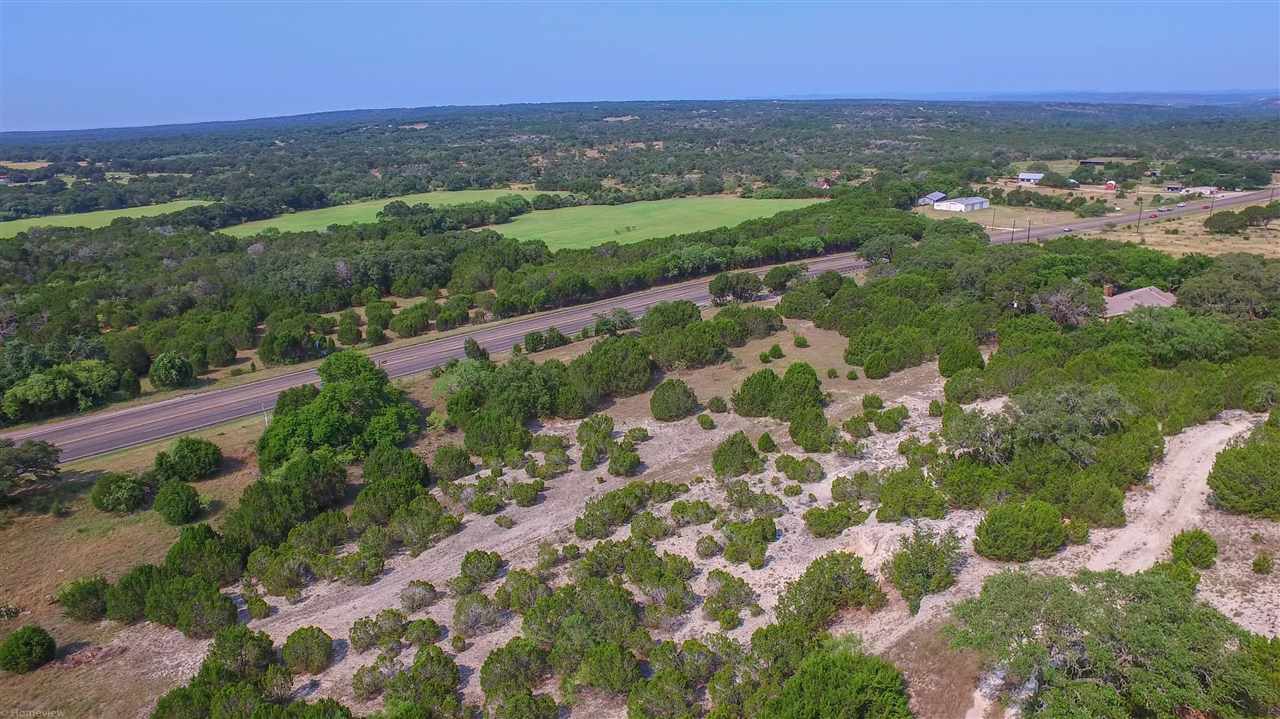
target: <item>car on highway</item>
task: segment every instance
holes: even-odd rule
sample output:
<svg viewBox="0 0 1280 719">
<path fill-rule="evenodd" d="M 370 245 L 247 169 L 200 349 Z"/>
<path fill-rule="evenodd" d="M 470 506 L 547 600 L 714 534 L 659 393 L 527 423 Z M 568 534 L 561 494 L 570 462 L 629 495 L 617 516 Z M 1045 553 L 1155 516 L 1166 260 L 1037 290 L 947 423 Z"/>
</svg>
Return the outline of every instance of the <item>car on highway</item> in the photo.
<svg viewBox="0 0 1280 719">
<path fill-rule="evenodd" d="M 1068 226 L 1069 227 L 1064 227 L 1062 231 L 1067 232 L 1073 231 L 1072 230 L 1072 228 Z"/>
<path fill-rule="evenodd" d="M 1148 217 L 1152 218 L 1156 218 L 1159 216 L 1155 213 L 1153 213 Z"/>
<path fill-rule="evenodd" d="M 1211 206 L 1209 205 L 1203 205 L 1202 204 L 1201 209 L 1210 209 Z"/>
<path fill-rule="evenodd" d="M 1183 208 L 1187 206 L 1185 202 L 1180 202 L 1175 205 L 1179 208 Z"/>
</svg>

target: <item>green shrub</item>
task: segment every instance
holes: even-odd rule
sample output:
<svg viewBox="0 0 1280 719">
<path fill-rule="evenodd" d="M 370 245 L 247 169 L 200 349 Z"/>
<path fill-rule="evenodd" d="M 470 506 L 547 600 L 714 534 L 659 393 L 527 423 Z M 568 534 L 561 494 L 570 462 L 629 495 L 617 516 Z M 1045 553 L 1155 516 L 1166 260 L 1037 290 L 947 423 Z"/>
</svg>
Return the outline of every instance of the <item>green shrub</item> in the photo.
<svg viewBox="0 0 1280 719">
<path fill-rule="evenodd" d="M 506 563 L 498 553 L 481 550 L 470 550 L 465 554 L 461 563 L 459 575 L 450 581 L 450 588 L 458 594 L 467 594 L 475 591 L 482 586 L 496 578 Z"/>
<path fill-rule="evenodd" d="M 195 376 L 195 371 L 190 361 L 175 352 L 164 352 L 156 356 L 151 365 L 149 375 L 152 385 L 158 389 L 167 389 L 185 387 L 193 383 Z"/>
<path fill-rule="evenodd" d="M 36 625 L 27 625 L 8 635 L 0 644 L 0 670 L 18 674 L 27 673 L 36 669 L 52 660 L 56 653 L 56 643 L 46 630 Z"/>
<path fill-rule="evenodd" d="M 775 459 L 775 468 L 782 473 L 790 480 L 797 483 L 808 483 L 821 481 L 826 476 L 822 467 L 814 458 L 798 459 L 788 454 L 784 454 Z"/>
<path fill-rule="evenodd" d="M 708 594 L 703 605 L 703 613 L 705 618 L 716 621 L 720 624 L 720 628 L 725 631 L 738 627 L 741 623 L 740 612 L 745 609 L 754 608 L 758 610 L 757 595 L 747 582 L 723 570 L 713 569 L 708 574 Z"/>
<path fill-rule="evenodd" d="M 1255 574 L 1264 575 L 1268 575 L 1272 573 L 1274 566 L 1274 557 L 1270 552 L 1264 551 L 1260 551 L 1251 563 L 1251 569 Z"/>
<path fill-rule="evenodd" d="M 881 410 L 885 408 L 885 404 L 882 398 L 877 394 L 868 393 L 861 398 L 861 405 L 864 410 Z"/>
<path fill-rule="evenodd" d="M 778 451 L 778 447 L 775 441 L 769 433 L 765 431 L 758 440 L 757 447 L 761 453 L 772 453 Z"/>
<path fill-rule="evenodd" d="M 981 370 L 984 366 L 984 360 L 975 342 L 971 341 L 953 341 L 942 349 L 939 355 L 939 373 L 944 377 L 951 377 L 962 370 L 971 369 Z"/>
<path fill-rule="evenodd" d="M 536 480 L 532 482 L 522 483 L 516 483 L 511 486 L 511 495 L 516 504 L 521 507 L 527 507 L 532 506 L 537 503 L 538 496 L 545 486 L 541 480 Z"/>
<path fill-rule="evenodd" d="M 698 425 L 704 430 L 710 430 L 715 429 L 716 423 L 710 415 L 704 414 L 700 414 L 697 418 Z"/>
<path fill-rule="evenodd" d="M 1171 544 L 1171 554 L 1174 562 L 1185 562 L 1198 569 L 1210 569 L 1215 563 L 1218 552 L 1218 545 L 1211 535 L 1200 529 L 1184 530 L 1173 537 Z"/>
<path fill-rule="evenodd" d="M 227 542 L 206 523 L 181 527 L 178 539 L 166 553 L 165 567 L 174 572 L 203 578 L 220 586 L 230 584 L 240 577 L 243 566 L 240 552 Z"/>
<path fill-rule="evenodd" d="M 165 577 L 165 572 L 158 566 L 147 564 L 141 564 L 135 566 L 107 589 L 105 594 L 106 606 L 106 617 L 112 620 L 128 624 L 141 620 L 144 616 L 146 597 L 151 587 Z"/>
<path fill-rule="evenodd" d="M 855 504 L 847 503 L 835 503 L 826 508 L 816 507 L 811 508 L 802 515 L 806 526 L 812 535 L 818 538 L 837 536 L 850 527 L 859 524 L 869 516 L 867 512 L 860 510 Z"/>
<path fill-rule="evenodd" d="M 835 478 L 832 483 L 832 499 L 838 502 L 855 502 L 865 500 L 874 502 L 879 500 L 883 481 L 879 475 L 874 475 L 863 470 L 851 477 L 843 475 Z"/>
<path fill-rule="evenodd" d="M 763 568 L 765 561 L 765 555 L 768 544 L 776 540 L 777 536 L 776 526 L 772 518 L 763 517 L 745 522 L 729 522 L 721 529 L 725 537 L 724 558 L 731 563 L 746 563 L 753 569 Z"/>
<path fill-rule="evenodd" d="M 845 378 L 850 381 L 857 381 L 858 377 L 857 371 L 854 369 L 850 369 L 845 373 Z"/>
<path fill-rule="evenodd" d="M 717 476 L 723 478 L 737 477 L 746 474 L 754 474 L 763 470 L 763 462 L 759 455 L 744 432 L 738 431 L 719 444 L 713 453 L 712 466 Z"/>
<path fill-rule="evenodd" d="M 198 492 L 192 487 L 186 483 L 169 480 L 162 482 L 155 496 L 153 507 L 169 525 L 182 525 L 195 519 L 201 513 L 201 506 Z"/>
<path fill-rule="evenodd" d="M 610 475 L 620 477 L 626 477 L 633 476 L 639 472 L 642 464 L 638 454 L 634 449 L 633 445 L 628 441 L 611 444 L 608 452 L 609 462 L 607 469 Z"/>
<path fill-rule="evenodd" d="M 905 421 L 909 417 L 909 412 L 905 406 L 900 405 L 881 411 L 869 411 L 868 414 L 877 431 L 884 433 L 895 433 L 901 430 Z"/>
<path fill-rule="evenodd" d="M 454 481 L 475 472 L 475 467 L 471 460 L 469 453 L 461 447 L 454 445 L 444 445 L 437 450 L 432 461 L 431 474 L 442 482 Z"/>
<path fill-rule="evenodd" d="M 843 423 L 842 428 L 851 436 L 856 439 L 862 439 L 872 436 L 871 424 L 865 415 L 856 415 L 848 419 Z"/>
<path fill-rule="evenodd" d="M 703 535 L 696 541 L 695 550 L 698 557 L 705 559 L 719 555 L 723 549 L 722 545 L 711 535 Z"/>
<path fill-rule="evenodd" d="M 542 597 L 550 594 L 550 590 L 541 578 L 529 571 L 516 569 L 508 573 L 503 583 L 495 593 L 495 599 L 499 607 L 511 610 L 518 614 L 524 614 Z"/>
<path fill-rule="evenodd" d="M 885 478 L 879 490 L 880 506 L 875 514 L 880 522 L 897 522 L 907 518 L 924 518 L 941 519 L 946 513 L 946 498 L 933 484 L 930 478 L 924 475 L 920 468 L 907 468 L 889 473 Z"/>
<path fill-rule="evenodd" d="M 830 426 L 820 407 L 815 405 L 796 409 L 791 415 L 791 420 L 789 426 L 789 435 L 793 442 L 806 452 L 830 452 L 835 438 L 836 430 Z"/>
<path fill-rule="evenodd" d="M 943 403 L 936 399 L 930 401 L 928 409 L 928 415 L 931 417 L 942 417 L 943 413 Z"/>
<path fill-rule="evenodd" d="M 776 399 L 781 386 L 781 380 L 775 372 L 769 369 L 762 369 L 748 376 L 738 388 L 731 394 L 731 401 L 735 412 L 741 416 L 754 417 L 767 416 Z"/>
<path fill-rule="evenodd" d="M 486 492 L 477 492 L 466 507 L 471 511 L 484 516 L 492 515 L 501 511 L 506 505 L 501 498 L 494 494 Z"/>
<path fill-rule="evenodd" d="M 455 603 L 452 626 L 457 635 L 466 638 L 474 637 L 497 626 L 500 622 L 502 613 L 500 608 L 485 595 L 477 592 L 463 595 Z"/>
<path fill-rule="evenodd" d="M 293 674 L 318 674 L 328 668 L 332 662 L 333 644 L 331 637 L 318 627 L 304 627 L 296 630 L 289 635 L 283 647 L 282 654 L 285 665 Z"/>
<path fill-rule="evenodd" d="M 874 610 L 884 605 L 885 599 L 874 578 L 863 569 L 861 558 L 852 553 L 836 551 L 825 554 L 812 562 L 798 579 L 787 583 L 778 600 L 776 614 L 780 624 L 793 624 L 810 632 L 822 630 L 840 611 L 862 607 Z"/>
<path fill-rule="evenodd" d="M 865 358 L 863 368 L 865 376 L 869 379 L 881 379 L 889 376 L 891 369 L 887 358 L 883 352 L 872 352 Z"/>
<path fill-rule="evenodd" d="M 1024 562 L 1036 558 L 1049 558 L 1063 547 L 1067 539 L 1060 512 L 1055 506 L 1039 500 L 1027 500 L 1026 502 L 1001 504 L 991 508 L 977 526 L 974 547 L 978 554 L 994 560 Z"/>
<path fill-rule="evenodd" d="M 662 539 L 670 535 L 672 530 L 669 524 L 652 512 L 644 511 L 636 515 L 631 523 L 631 536 L 644 541 L 654 541 Z"/>
<path fill-rule="evenodd" d="M 650 409 L 655 419 L 666 422 L 675 421 L 692 415 L 697 411 L 698 401 L 692 390 L 682 380 L 669 378 L 660 383 L 655 389 L 650 399 Z"/>
<path fill-rule="evenodd" d="M 917 614 L 924 595 L 940 592 L 954 585 L 957 566 L 961 557 L 960 540 L 952 529 L 941 535 L 917 526 L 912 536 L 901 538 L 898 551 L 890 559 L 888 578 L 904 597 L 912 614 Z"/>
<path fill-rule="evenodd" d="M 376 615 L 357 619 L 349 629 L 348 642 L 354 652 L 362 653 L 374 647 L 397 649 L 406 629 L 407 621 L 405 614 L 399 610 L 387 608 L 381 611 Z"/>
<path fill-rule="evenodd" d="M 717 395 L 711 397 L 707 402 L 707 410 L 713 413 L 724 413 L 728 411 L 728 406 L 723 397 Z"/>
<path fill-rule="evenodd" d="M 770 359 L 780 359 L 785 356 L 779 344 L 775 343 L 768 349 L 768 355 Z"/>
<path fill-rule="evenodd" d="M 433 619 L 427 618 L 408 621 L 403 637 L 404 641 L 415 646 L 420 646 L 434 643 L 444 636 L 444 629 Z"/>
<path fill-rule="evenodd" d="M 825 400 L 817 374 L 811 365 L 803 362 L 796 362 L 789 366 L 779 383 L 776 396 L 769 410 L 770 416 L 781 421 L 790 421 L 802 410 L 820 409 Z"/>
<path fill-rule="evenodd" d="M 783 495 L 789 497 L 799 496 L 803 492 L 803 488 L 798 484 L 793 483 L 791 484 L 787 484 L 783 489 Z"/>
<path fill-rule="evenodd" d="M 1207 482 L 1213 491 L 1211 502 L 1229 512 L 1276 520 L 1280 520 L 1280 431 L 1268 425 L 1256 430 L 1244 444 L 1226 448 L 1218 454 Z M 1273 409 L 1272 417 L 1278 416 Z"/>
<path fill-rule="evenodd" d="M 403 611 L 410 614 L 435 604 L 444 594 L 437 590 L 432 583 L 425 580 L 411 580 L 405 588 L 401 590 L 399 597 Z"/>
<path fill-rule="evenodd" d="M 766 351 L 761 351 L 758 355 L 758 360 L 763 364 L 769 364 L 772 360 L 769 353 Z"/>
<path fill-rule="evenodd" d="M 872 717 L 879 719 L 911 719 L 915 716 L 910 709 L 906 680 L 894 665 L 880 658 L 856 652 L 843 645 L 833 643 L 806 655 L 795 674 L 788 677 L 776 697 L 770 700 L 762 715 L 782 719 L 816 719 L 829 716 Z"/>
<path fill-rule="evenodd" d="M 826 374 L 828 379 L 839 379 L 839 371 L 835 368 L 828 368 Z"/>
<path fill-rule="evenodd" d="M 105 474 L 95 482 L 90 494 L 90 500 L 94 507 L 102 512 L 123 513 L 132 512 L 142 507 L 146 501 L 147 489 L 142 481 L 132 475 L 111 472 Z"/>
<path fill-rule="evenodd" d="M 78 621 L 89 622 L 101 620 L 106 614 L 108 583 L 100 576 L 91 576 L 77 579 L 64 584 L 58 590 L 55 597 L 65 616 Z"/>
<path fill-rule="evenodd" d="M 606 641 L 588 648 L 574 677 L 575 684 L 618 694 L 625 694 L 642 679 L 639 664 L 632 652 L 617 641 Z"/>
<path fill-rule="evenodd" d="M 704 500 L 677 500 L 672 504 L 670 513 L 672 521 L 678 527 L 703 524 L 712 521 L 717 516 L 717 512 L 713 506 Z"/>
<path fill-rule="evenodd" d="M 237 609 L 233 600 L 219 591 L 217 584 L 201 577 L 175 576 L 157 582 L 149 589 L 145 602 L 145 617 L 150 621 L 177 628 L 189 638 L 209 638 L 224 628 L 234 626 L 237 621 Z"/>
<path fill-rule="evenodd" d="M 175 441 L 170 449 L 157 454 L 154 461 L 154 471 L 160 480 L 197 481 L 209 478 L 216 474 L 222 465 L 223 457 L 219 446 L 206 439 L 189 436 L 184 436 Z"/>
</svg>

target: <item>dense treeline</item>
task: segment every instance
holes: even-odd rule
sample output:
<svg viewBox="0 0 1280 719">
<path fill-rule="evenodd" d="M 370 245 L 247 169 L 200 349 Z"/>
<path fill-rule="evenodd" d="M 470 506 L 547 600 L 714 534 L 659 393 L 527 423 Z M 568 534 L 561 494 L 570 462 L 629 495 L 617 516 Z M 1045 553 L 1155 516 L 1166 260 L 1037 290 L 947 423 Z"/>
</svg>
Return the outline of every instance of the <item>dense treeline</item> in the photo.
<svg viewBox="0 0 1280 719">
<path fill-rule="evenodd" d="M 89 408 L 138 393 L 138 379 L 150 375 L 154 387 L 183 386 L 208 369 L 233 364 L 237 351 L 257 347 L 263 363 L 290 363 L 325 356 L 340 342 L 379 344 L 388 329 L 405 336 L 593 300 L 698 275 L 854 248 L 882 234 L 921 237 L 929 220 L 895 209 L 911 192 L 885 183 L 852 191 L 831 202 L 725 228 L 634 243 L 551 253 L 542 242 L 519 242 L 490 231 L 462 232 L 461 228 L 491 223 L 527 211 L 531 204 L 515 196 L 488 203 L 439 208 L 391 203 L 379 222 L 314 232 L 267 235 L 242 240 L 173 223 L 174 217 L 118 221 L 105 229 L 49 229 L 28 232 L 0 243 L 0 329 L 0 394 L 5 422 L 16 422 Z M 363 338 L 356 318 L 347 319 L 345 329 L 325 314 L 354 306 L 365 306 L 368 326 Z M 387 294 L 428 297 L 398 314 L 380 299 Z M 189 219 L 196 223 L 209 208 L 191 208 Z"/>
<path fill-rule="evenodd" d="M 577 191 L 603 203 L 738 190 L 757 197 L 804 197 L 822 193 L 809 182 L 819 177 L 858 177 L 864 167 L 899 170 L 905 160 L 939 164 L 963 156 L 990 158 L 1003 169 L 1012 160 L 1119 155 L 1174 159 L 1190 148 L 1274 150 L 1275 120 L 1260 107 L 1175 108 L 1115 105 L 1065 106 L 1061 104 L 850 101 L 763 102 L 763 101 L 600 103 L 362 111 L 217 124 L 47 133 L 9 133 L 0 137 L 4 159 L 50 161 L 45 169 L 8 171 L 16 186 L 0 186 L 0 219 L 130 206 L 190 196 L 257 207 L 270 214 L 431 190 L 504 187 L 514 183 L 536 184 L 539 189 Z M 1195 184 L 1251 184 L 1257 168 L 1240 159 L 1196 159 L 1177 173 Z"/>
</svg>

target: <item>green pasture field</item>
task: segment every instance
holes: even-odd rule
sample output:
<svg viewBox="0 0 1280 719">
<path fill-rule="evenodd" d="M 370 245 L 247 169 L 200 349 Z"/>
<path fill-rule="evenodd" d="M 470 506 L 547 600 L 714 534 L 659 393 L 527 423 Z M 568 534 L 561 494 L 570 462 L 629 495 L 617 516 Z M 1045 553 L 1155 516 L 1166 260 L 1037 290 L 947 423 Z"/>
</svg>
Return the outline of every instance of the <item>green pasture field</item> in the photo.
<svg viewBox="0 0 1280 719">
<path fill-rule="evenodd" d="M 514 194 L 531 198 L 543 192 L 525 190 L 497 189 L 493 190 L 471 190 L 427 192 L 359 202 L 320 209 L 303 211 L 229 227 L 221 231 L 239 237 L 251 235 L 269 228 L 275 228 L 283 232 L 322 230 L 333 224 L 343 225 L 375 222 L 379 211 L 392 201 L 402 201 L 410 205 L 424 203 L 441 206 L 483 201 L 493 201 L 499 197 Z"/>
<path fill-rule="evenodd" d="M 80 213 L 47 216 L 0 222 L 0 238 L 8 238 L 35 227 L 53 226 L 62 227 L 87 227 L 94 228 L 107 226 L 115 219 L 121 217 L 141 217 L 165 214 L 208 203 L 202 200 L 179 200 L 164 203 L 114 210 L 105 210 Z"/>
<path fill-rule="evenodd" d="M 550 249 L 591 247 L 610 241 L 627 243 L 676 234 L 736 225 L 746 220 L 773 215 L 781 211 L 803 207 L 821 201 L 813 199 L 781 199 L 761 200 L 719 196 L 680 198 L 615 205 L 593 205 L 532 212 L 515 218 L 512 222 L 490 228 L 508 236 L 523 240 L 543 240 Z"/>
</svg>

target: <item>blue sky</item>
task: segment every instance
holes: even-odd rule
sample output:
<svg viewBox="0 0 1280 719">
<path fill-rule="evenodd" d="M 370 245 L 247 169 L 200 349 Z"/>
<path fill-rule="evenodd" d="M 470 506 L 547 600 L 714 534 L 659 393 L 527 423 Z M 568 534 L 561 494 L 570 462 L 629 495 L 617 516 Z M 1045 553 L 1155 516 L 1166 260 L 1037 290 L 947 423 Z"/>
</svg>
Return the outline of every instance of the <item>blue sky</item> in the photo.
<svg viewBox="0 0 1280 719">
<path fill-rule="evenodd" d="M 853 97 L 908 97 L 940 92 L 1165 91 L 1280 88 L 1280 2 L 1190 2 L 794 3 L 244 3 L 5 2 L 0 3 L 0 130 L 27 130 L 118 126 L 246 118 L 354 108 L 574 100 L 687 99 L 837 95 Z"/>
</svg>

